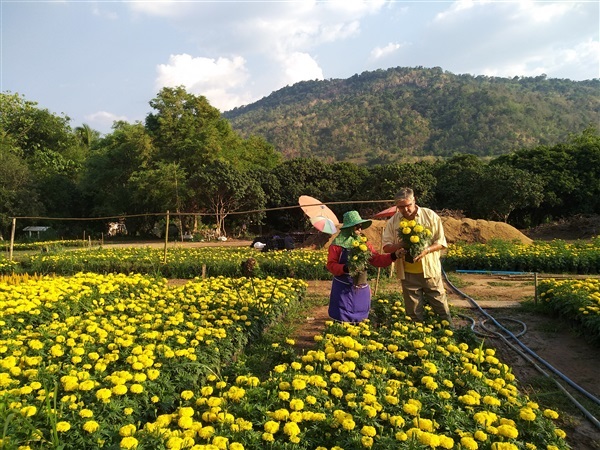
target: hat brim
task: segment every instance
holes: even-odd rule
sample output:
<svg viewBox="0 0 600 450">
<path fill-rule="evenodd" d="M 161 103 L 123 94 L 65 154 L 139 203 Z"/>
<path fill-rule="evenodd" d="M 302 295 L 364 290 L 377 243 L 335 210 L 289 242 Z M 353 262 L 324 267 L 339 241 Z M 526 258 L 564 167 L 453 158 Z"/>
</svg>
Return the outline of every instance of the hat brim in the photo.
<svg viewBox="0 0 600 450">
<path fill-rule="evenodd" d="M 351 223 L 346 225 L 342 225 L 340 228 L 341 229 L 347 229 L 355 226 L 361 224 L 363 229 L 369 228 L 371 226 L 372 222 L 372 220 L 361 220 L 354 223 Z"/>
</svg>

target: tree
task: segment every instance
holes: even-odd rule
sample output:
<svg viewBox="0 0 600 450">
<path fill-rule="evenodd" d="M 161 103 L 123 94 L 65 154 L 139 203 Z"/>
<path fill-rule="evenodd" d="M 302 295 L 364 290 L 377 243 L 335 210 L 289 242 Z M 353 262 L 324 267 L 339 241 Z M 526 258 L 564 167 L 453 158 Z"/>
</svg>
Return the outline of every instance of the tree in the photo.
<svg viewBox="0 0 600 450">
<path fill-rule="evenodd" d="M 168 162 L 177 162 L 190 174 L 195 172 L 203 165 L 223 156 L 226 148 L 238 148 L 239 138 L 232 130 L 228 122 L 221 118 L 219 110 L 211 106 L 204 96 L 195 96 L 186 92 L 182 86 L 175 88 L 163 88 L 159 93 L 156 98 L 150 101 L 150 106 L 157 111 L 148 115 L 145 122 L 146 129 L 151 137 L 157 150 L 157 159 Z"/>
<path fill-rule="evenodd" d="M 81 200 L 76 181 L 87 154 L 78 144 L 69 125 L 70 117 L 54 115 L 46 109 L 38 108 L 37 103 L 26 100 L 17 94 L 0 94 L 0 134 L 4 149 L 22 158 L 29 168 L 31 179 L 37 191 L 35 198 L 42 202 L 47 212 L 56 215 L 77 216 L 81 214 Z"/>
<path fill-rule="evenodd" d="M 572 136 L 568 142 L 559 144 L 552 147 L 541 146 L 530 149 L 520 150 L 510 154 L 501 156 L 492 161 L 491 165 L 507 164 L 515 168 L 538 174 L 541 178 L 544 188 L 544 197 L 538 208 L 528 210 L 530 221 L 534 224 L 554 218 L 564 218 L 570 215 L 586 212 L 594 213 L 600 210 L 600 189 L 598 181 L 600 177 L 600 137 L 596 129 L 590 127 L 580 135 Z"/>
<path fill-rule="evenodd" d="M 190 183 L 195 190 L 199 203 L 203 208 L 205 212 L 215 216 L 217 237 L 226 235 L 225 222 L 226 218 L 237 211 L 264 209 L 265 203 L 264 192 L 257 181 L 243 172 L 236 169 L 231 163 L 221 160 L 216 160 L 205 165 L 196 173 L 190 177 Z"/>
<path fill-rule="evenodd" d="M 11 218 L 18 216 L 38 215 L 42 210 L 42 206 L 39 200 L 35 185 L 29 169 L 25 162 L 4 145 L 0 143 L 0 236 L 7 236 L 11 225 Z"/>
<path fill-rule="evenodd" d="M 141 124 L 129 124 L 125 122 L 117 122 L 112 133 L 99 141 L 95 149 L 87 159 L 80 184 L 90 207 L 87 213 L 91 215 L 107 216 L 128 213 L 134 213 L 147 212 L 139 202 L 133 200 L 133 188 L 130 184 L 130 179 L 134 173 L 139 173 L 146 169 L 150 168 L 150 161 L 155 151 L 150 138 Z"/>
<path fill-rule="evenodd" d="M 511 213 L 518 209 L 536 207 L 542 202 L 544 190 L 544 184 L 540 176 L 521 169 L 517 169 L 505 164 L 486 165 L 478 184 L 474 187 L 477 194 L 475 198 L 475 215 L 490 220 L 500 220 L 507 223 Z"/>
<path fill-rule="evenodd" d="M 393 164 L 374 167 L 370 172 L 362 187 L 362 191 L 367 199 L 393 199 L 401 187 L 409 187 L 413 189 L 420 205 L 431 205 L 434 199 L 434 195 L 436 187 L 436 180 L 432 173 L 432 167 L 430 163 L 422 162 L 411 164 L 412 163 Z"/>
<path fill-rule="evenodd" d="M 474 217 L 475 201 L 479 194 L 473 187 L 479 184 L 482 174 L 485 165 L 481 159 L 474 155 L 466 154 L 457 154 L 450 158 L 450 159 L 435 166 L 434 173 L 437 179 L 437 188 L 435 196 L 435 203 L 439 209 L 445 209 L 462 211 L 468 217 Z"/>
<path fill-rule="evenodd" d="M 88 150 L 92 148 L 95 143 L 100 139 L 100 132 L 91 128 L 88 124 L 83 124 L 80 126 L 74 128 L 74 134 L 79 144 L 83 147 Z"/>
</svg>

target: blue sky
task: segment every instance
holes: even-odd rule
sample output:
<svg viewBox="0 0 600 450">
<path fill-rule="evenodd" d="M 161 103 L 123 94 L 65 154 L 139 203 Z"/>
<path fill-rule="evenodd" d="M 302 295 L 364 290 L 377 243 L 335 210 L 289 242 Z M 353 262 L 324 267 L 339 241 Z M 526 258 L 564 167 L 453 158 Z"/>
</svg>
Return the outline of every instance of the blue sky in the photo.
<svg viewBox="0 0 600 450">
<path fill-rule="evenodd" d="M 163 87 L 184 85 L 189 92 L 206 96 L 210 104 L 223 111 L 256 101 L 285 86 L 304 80 L 346 78 L 361 72 L 392 67 L 439 67 L 452 73 L 509 77 L 546 75 L 550 78 L 584 80 L 600 77 L 600 1 L 391 1 L 387 0 L 209 1 L 68 1 L 0 0 L 1 39 L 0 46 L 0 91 L 18 93 L 53 113 L 69 115 L 73 127 L 86 123 L 102 133 L 110 133 L 113 120 L 142 121 L 151 110 L 149 103 Z"/>
</svg>

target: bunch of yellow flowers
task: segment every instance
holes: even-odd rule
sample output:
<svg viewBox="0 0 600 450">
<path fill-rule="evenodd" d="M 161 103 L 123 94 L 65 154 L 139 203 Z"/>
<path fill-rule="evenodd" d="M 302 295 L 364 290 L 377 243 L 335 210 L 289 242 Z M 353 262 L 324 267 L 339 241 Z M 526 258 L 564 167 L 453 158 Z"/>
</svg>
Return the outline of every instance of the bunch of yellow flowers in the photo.
<svg viewBox="0 0 600 450">
<path fill-rule="evenodd" d="M 398 236 L 402 240 L 404 248 L 407 249 L 409 255 L 413 258 L 419 255 L 430 243 L 432 234 L 431 230 L 425 227 L 414 220 L 406 221 L 408 220 L 403 220 L 399 223 Z"/>
<path fill-rule="evenodd" d="M 367 237 L 362 235 L 353 239 L 352 246 L 349 250 L 348 263 L 349 274 L 353 277 L 355 277 L 361 272 L 367 271 L 368 261 L 372 258 L 372 254 L 367 245 Z"/>
</svg>

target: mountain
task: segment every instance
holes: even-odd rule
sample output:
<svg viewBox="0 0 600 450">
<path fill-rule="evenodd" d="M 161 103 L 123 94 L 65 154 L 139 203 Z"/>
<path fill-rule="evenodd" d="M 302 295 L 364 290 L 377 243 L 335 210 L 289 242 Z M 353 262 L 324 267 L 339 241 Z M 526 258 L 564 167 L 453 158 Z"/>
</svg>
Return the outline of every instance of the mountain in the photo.
<svg viewBox="0 0 600 450">
<path fill-rule="evenodd" d="M 467 153 L 482 156 L 497 156 L 517 149 L 541 145 L 554 145 L 590 126 L 598 127 L 600 120 L 600 79 L 577 81 L 565 79 L 548 79 L 544 76 L 504 78 L 453 74 L 438 68 L 397 68 L 358 73 L 350 78 L 302 82 L 283 88 L 252 104 L 223 113 L 223 117 L 229 120 L 233 128 L 243 136 L 256 135 L 262 136 L 287 158 L 314 157 L 328 162 L 345 161 L 368 165 L 381 164 L 428 156 L 446 157 L 456 153 Z"/>
</svg>

